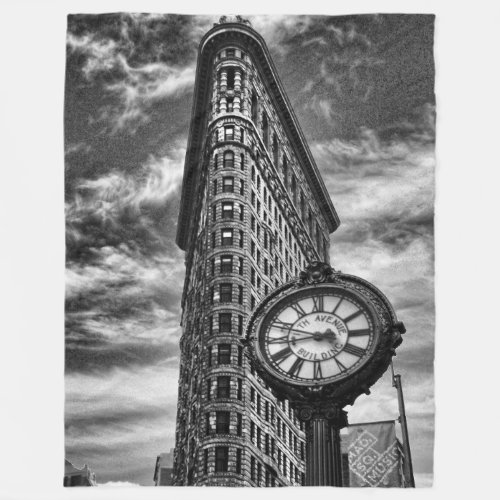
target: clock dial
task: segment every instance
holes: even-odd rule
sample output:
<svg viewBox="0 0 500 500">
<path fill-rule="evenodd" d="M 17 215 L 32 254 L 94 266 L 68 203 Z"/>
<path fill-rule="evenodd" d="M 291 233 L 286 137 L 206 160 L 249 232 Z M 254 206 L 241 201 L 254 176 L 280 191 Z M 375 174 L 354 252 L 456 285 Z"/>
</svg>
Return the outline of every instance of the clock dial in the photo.
<svg viewBox="0 0 500 500">
<path fill-rule="evenodd" d="M 355 295 L 340 288 L 325 286 L 296 292 L 279 301 L 269 312 L 264 319 L 259 330 L 258 350 L 266 365 L 276 374 L 292 383 L 303 385 L 314 385 L 330 383 L 347 377 L 359 368 L 370 358 L 375 338 L 375 326 L 372 312 Z"/>
</svg>

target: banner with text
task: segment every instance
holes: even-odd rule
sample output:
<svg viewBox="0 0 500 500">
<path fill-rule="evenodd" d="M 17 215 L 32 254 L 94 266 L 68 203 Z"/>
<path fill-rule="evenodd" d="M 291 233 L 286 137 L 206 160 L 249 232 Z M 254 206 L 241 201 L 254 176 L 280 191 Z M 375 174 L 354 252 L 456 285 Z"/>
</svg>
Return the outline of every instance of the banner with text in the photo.
<svg viewBox="0 0 500 500">
<path fill-rule="evenodd" d="M 387 422 L 360 424 L 350 426 L 347 442 L 347 446 L 349 470 L 349 487 L 404 487 L 402 472 L 402 458 L 401 447 L 395 433 L 395 421 Z"/>
</svg>

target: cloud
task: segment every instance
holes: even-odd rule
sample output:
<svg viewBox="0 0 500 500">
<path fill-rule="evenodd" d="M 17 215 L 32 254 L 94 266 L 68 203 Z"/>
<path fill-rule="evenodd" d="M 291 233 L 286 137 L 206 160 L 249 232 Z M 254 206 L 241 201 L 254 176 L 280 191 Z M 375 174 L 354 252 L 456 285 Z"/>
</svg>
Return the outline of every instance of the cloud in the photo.
<svg viewBox="0 0 500 500">
<path fill-rule="evenodd" d="M 178 206 L 183 167 L 184 148 L 178 147 L 172 149 L 167 155 L 158 158 L 151 155 L 146 163 L 129 172 L 115 170 L 95 179 L 83 179 L 76 183 L 75 194 L 66 204 L 67 258 L 71 260 L 79 260 L 83 254 L 90 256 L 97 250 L 105 246 L 117 247 L 150 255 L 162 253 L 169 248 L 171 253 L 175 252 L 172 242 L 172 237 Z"/>
<path fill-rule="evenodd" d="M 106 477 L 107 482 L 124 481 L 137 483 L 151 486 L 156 456 L 160 453 L 170 449 L 174 444 L 177 384 L 178 370 L 159 363 L 149 366 L 133 369 L 114 369 L 105 374 L 67 374 L 66 379 L 66 457 L 71 461 L 88 463 L 96 474 L 98 483 L 100 477 Z M 128 473 L 124 477 L 124 469 Z"/>
<path fill-rule="evenodd" d="M 100 16 L 100 30 L 93 29 L 96 16 L 69 16 L 67 43 L 69 59 L 77 65 L 88 83 L 99 86 L 99 92 L 108 96 L 108 103 L 100 105 L 92 120 L 106 124 L 103 132 L 116 134 L 119 130 L 132 134 L 151 119 L 151 107 L 158 102 L 190 92 L 194 84 L 196 47 L 208 23 L 208 17 L 136 14 L 112 14 Z"/>
</svg>

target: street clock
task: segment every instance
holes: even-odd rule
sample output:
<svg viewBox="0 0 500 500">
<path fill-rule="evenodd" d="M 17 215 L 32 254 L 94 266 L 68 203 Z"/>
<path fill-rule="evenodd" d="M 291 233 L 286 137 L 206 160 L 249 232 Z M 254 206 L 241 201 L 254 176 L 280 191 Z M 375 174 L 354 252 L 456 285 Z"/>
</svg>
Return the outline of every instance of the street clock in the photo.
<svg viewBox="0 0 500 500">
<path fill-rule="evenodd" d="M 329 399 L 339 408 L 352 403 L 360 394 L 369 392 L 369 388 L 387 369 L 405 330 L 403 324 L 397 320 L 394 310 L 385 296 L 374 286 L 361 278 L 337 272 L 325 263 L 314 262 L 301 274 L 299 279 L 284 285 L 273 292 L 259 305 L 249 321 L 247 332 L 247 340 L 253 354 L 252 358 L 259 373 L 276 391 L 296 403 L 307 403 Z"/>
</svg>

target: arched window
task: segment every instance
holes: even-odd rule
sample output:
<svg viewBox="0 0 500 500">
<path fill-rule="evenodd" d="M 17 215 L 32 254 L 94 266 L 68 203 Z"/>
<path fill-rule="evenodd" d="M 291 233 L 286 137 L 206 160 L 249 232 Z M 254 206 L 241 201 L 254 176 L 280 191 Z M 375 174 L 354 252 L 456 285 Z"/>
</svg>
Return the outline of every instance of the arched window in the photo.
<svg viewBox="0 0 500 500">
<path fill-rule="evenodd" d="M 262 130 L 263 140 L 266 147 L 267 148 L 269 148 L 269 127 L 268 120 L 267 116 L 265 112 L 263 112 L 262 125 Z"/>
<path fill-rule="evenodd" d="M 234 166 L 234 152 L 229 150 L 224 152 L 224 156 L 223 160 L 224 168 L 233 168 Z"/>
</svg>

